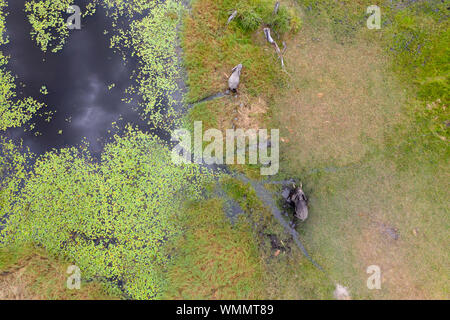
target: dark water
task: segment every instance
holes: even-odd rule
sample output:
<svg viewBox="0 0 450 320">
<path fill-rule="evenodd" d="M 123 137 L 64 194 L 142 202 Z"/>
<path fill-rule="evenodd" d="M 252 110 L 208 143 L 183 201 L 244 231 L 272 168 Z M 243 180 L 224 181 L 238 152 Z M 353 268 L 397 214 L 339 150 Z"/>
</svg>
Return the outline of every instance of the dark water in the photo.
<svg viewBox="0 0 450 320">
<path fill-rule="evenodd" d="M 89 143 L 91 152 L 98 157 L 105 143 L 111 135 L 108 131 L 113 129 L 111 124 L 117 121 L 122 128 L 127 122 L 138 126 L 142 130 L 150 130 L 149 126 L 140 119 L 138 112 L 134 111 L 138 101 L 136 96 L 130 105 L 121 100 L 126 97 L 124 91 L 131 83 L 130 76 L 137 66 L 138 62 L 128 58 L 126 65 L 120 54 L 109 48 L 110 34 L 104 35 L 104 30 L 110 30 L 111 19 L 107 18 L 104 9 L 99 7 L 95 15 L 82 19 L 82 30 L 72 30 L 62 50 L 52 54 L 51 49 L 45 54 L 30 36 L 31 27 L 24 11 L 24 0 L 9 1 L 9 13 L 6 22 L 10 43 L 2 48 L 4 53 L 12 57 L 7 67 L 14 75 L 18 76 L 17 91 L 19 97 L 31 96 L 48 106 L 29 122 L 35 124 L 35 130 L 25 132 L 23 128 L 8 130 L 6 135 L 15 139 L 23 139 L 24 145 L 30 147 L 31 151 L 37 154 L 41 154 L 48 150 L 80 144 L 85 137 Z M 42 115 L 46 110 L 55 112 L 50 122 L 45 121 L 46 116 Z M 41 95 L 40 88 L 45 84 L 49 95 Z M 73 1 L 83 11 L 85 1 Z M 115 87 L 109 91 L 108 86 L 114 83 Z M 36 132 L 41 134 L 36 137 Z"/>
</svg>

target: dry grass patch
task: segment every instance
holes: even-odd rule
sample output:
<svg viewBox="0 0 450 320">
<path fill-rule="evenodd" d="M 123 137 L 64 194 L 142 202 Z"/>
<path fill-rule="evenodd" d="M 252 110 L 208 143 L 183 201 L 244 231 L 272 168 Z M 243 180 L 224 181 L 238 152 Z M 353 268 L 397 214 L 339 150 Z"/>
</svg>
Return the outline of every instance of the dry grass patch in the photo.
<svg viewBox="0 0 450 320">
<path fill-rule="evenodd" d="M 274 122 L 280 126 L 282 138 L 281 148 L 283 157 L 280 166 L 285 175 L 301 177 L 310 199 L 310 219 L 298 229 L 308 247 L 336 281 L 350 288 L 353 299 L 377 298 L 388 299 L 446 298 L 448 294 L 448 220 L 446 216 L 448 197 L 448 161 L 431 162 L 403 154 L 397 147 L 407 136 L 398 134 L 395 128 L 399 123 L 407 124 L 411 121 L 405 111 L 407 103 L 411 103 L 411 88 L 400 84 L 389 71 L 390 59 L 377 44 L 355 34 L 351 41 L 339 43 L 327 28 L 314 29 L 305 24 L 303 31 L 289 43 L 286 59 L 291 75 L 290 88 L 274 102 L 277 109 Z M 382 290 L 369 290 L 366 285 L 367 278 L 366 267 L 379 264 L 382 272 Z M 395 241 L 389 234 L 389 227 L 398 230 L 399 237 Z"/>
<path fill-rule="evenodd" d="M 379 144 L 383 139 L 386 127 L 395 121 L 404 99 L 398 89 L 394 91 L 395 82 L 382 71 L 388 63 L 376 45 L 363 41 L 353 44 L 342 45 L 333 40 L 332 36 L 324 32 L 317 33 L 306 25 L 304 29 L 289 45 L 289 49 L 286 54 L 286 60 L 291 72 L 291 87 L 276 101 L 277 113 L 276 120 L 281 126 L 284 149 L 290 151 L 284 153 L 288 162 L 298 167 L 320 167 L 326 165 L 342 166 L 362 160 L 373 144 Z"/>
<path fill-rule="evenodd" d="M 68 276 L 66 272 L 69 264 L 61 262 L 47 256 L 43 250 L 35 247 L 28 247 L 19 249 L 0 249 L 0 300 L 95 300 L 116 299 L 118 298 L 107 294 L 100 284 L 92 282 L 88 283 L 82 282 L 80 290 L 69 290 L 66 285 Z"/>
<path fill-rule="evenodd" d="M 366 272 L 366 268 L 372 265 L 376 265 L 380 267 L 381 275 L 381 290 L 373 290 L 372 294 L 373 298 L 382 299 L 396 298 L 397 299 L 429 299 L 430 297 L 423 288 L 418 284 L 414 274 L 410 268 L 404 263 L 407 259 L 405 247 L 410 247 L 401 236 L 398 240 L 394 240 L 387 229 L 389 227 L 380 222 L 367 221 L 361 231 L 361 236 L 354 239 L 354 246 L 361 261 L 361 278 L 366 278 L 370 276 Z"/>
<path fill-rule="evenodd" d="M 376 298 L 387 299 L 446 298 L 449 289 L 448 276 L 448 222 L 446 206 L 447 195 L 443 190 L 449 186 L 445 176 L 436 177 L 436 173 L 444 168 L 437 169 L 433 172 L 421 172 L 417 167 L 407 172 L 399 172 L 394 163 L 379 156 L 359 166 L 331 173 L 319 172 L 305 176 L 306 188 L 310 197 L 310 217 L 307 224 L 301 226 L 299 230 L 305 242 L 321 263 L 338 282 L 348 286 L 355 299 L 371 299 Z M 378 265 L 381 269 L 383 282 L 381 290 L 369 290 L 366 285 L 367 277 L 366 270 L 369 265 Z"/>
<path fill-rule="evenodd" d="M 244 99 L 248 101 L 245 102 L 240 102 L 239 106 L 237 110 L 237 116 L 234 123 L 237 128 L 248 129 L 259 129 L 261 124 L 264 120 L 264 116 L 267 112 L 268 109 L 266 101 L 259 97 L 257 98 Z"/>
</svg>

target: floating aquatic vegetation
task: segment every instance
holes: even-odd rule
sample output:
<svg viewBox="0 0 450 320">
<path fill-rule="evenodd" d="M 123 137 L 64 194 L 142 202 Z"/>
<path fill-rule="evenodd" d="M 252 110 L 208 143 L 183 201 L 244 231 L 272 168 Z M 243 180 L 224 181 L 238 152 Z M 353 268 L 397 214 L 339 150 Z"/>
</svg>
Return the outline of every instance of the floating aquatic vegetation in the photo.
<svg viewBox="0 0 450 320">
<path fill-rule="evenodd" d="M 15 92 L 16 86 L 14 82 L 15 79 L 10 72 L 5 70 L 5 66 L 7 63 L 7 59 L 0 51 L 0 82 L 1 86 L 0 97 L 0 131 L 4 131 L 8 128 L 19 127 L 31 119 L 36 112 L 44 106 L 44 104 L 40 103 L 30 97 L 22 99 L 16 99 L 16 94 Z"/>
<path fill-rule="evenodd" d="M 7 4 L 6 0 L 0 0 L 0 44 L 2 45 L 7 43 L 8 41 L 5 31 L 6 31 L 6 22 L 5 24 L 6 15 L 7 15 L 5 11 Z"/>
<path fill-rule="evenodd" d="M 138 94 L 142 99 L 139 108 L 142 117 L 154 126 L 166 129 L 175 127 L 173 122 L 180 117 L 174 111 L 175 101 L 173 97 L 178 88 L 177 83 L 180 68 L 176 50 L 177 32 L 177 27 L 181 21 L 183 7 L 180 1 L 171 0 L 161 3 L 157 1 L 137 0 L 130 1 L 118 0 L 108 0 L 104 1 L 92 0 L 86 6 L 83 13 L 83 17 L 95 14 L 99 5 L 106 9 L 106 14 L 111 20 L 112 30 L 105 30 L 105 34 L 111 35 L 111 48 L 123 56 L 124 64 L 130 57 L 137 57 L 140 61 L 139 66 L 130 80 L 135 82 L 124 94 L 128 95 Z M 50 50 L 55 53 L 62 49 L 69 35 L 69 31 L 64 18 L 64 14 L 71 3 L 70 0 L 31 0 L 26 2 L 25 7 L 32 28 L 31 35 L 44 52 Z M 131 102 L 130 97 L 124 97 L 123 101 Z"/>
<path fill-rule="evenodd" d="M 1 87 L 0 94 L 0 131 L 4 131 L 8 128 L 20 127 L 25 123 L 30 120 L 35 113 L 45 105 L 29 97 L 21 99 L 17 99 L 15 78 L 9 71 L 5 70 L 8 63 L 8 57 L 6 56 L 0 51 L 0 83 Z M 0 46 L 8 43 L 9 41 L 5 34 L 6 29 L 5 22 L 6 13 L 5 10 L 7 6 L 5 0 L 0 0 Z"/>
<path fill-rule="evenodd" d="M 198 199 L 206 182 L 210 181 L 211 176 L 202 172 L 198 165 L 174 166 L 169 149 L 155 137 L 129 127 L 123 136 L 115 136 L 114 141 L 106 145 L 99 162 L 93 160 L 86 146 L 66 148 L 50 152 L 36 159 L 9 140 L 0 140 L 0 216 L 6 223 L 0 234 L 3 246 L 31 242 L 41 245 L 50 253 L 64 257 L 81 268 L 83 279 L 101 279 L 121 283 L 126 295 L 136 299 L 157 298 L 164 281 L 161 272 L 169 259 L 164 249 L 165 241 L 180 231 L 171 219 L 182 207 L 183 201 Z M 104 5 L 115 29 L 111 31 L 111 46 L 118 50 L 123 49 L 139 59 L 140 63 L 133 79 L 137 82 L 128 89 L 128 93 L 141 95 L 143 102 L 140 111 L 151 122 L 160 128 L 168 126 L 168 118 L 176 119 L 172 94 L 177 90 L 176 79 L 179 69 L 175 45 L 182 7 L 177 1 L 170 0 L 162 4 L 155 1 L 92 1 L 87 12 L 92 15 L 99 4 Z M 32 35 L 42 50 L 56 52 L 62 48 L 68 35 L 62 17 L 68 3 L 64 1 L 45 1 L 29 0 L 26 7 L 33 30 Z M 15 95 L 14 76 L 1 68 L 2 89 L 0 101 L 9 106 L 0 115 L 0 129 L 21 125 L 30 119 L 42 105 L 29 98 L 12 105 Z M 118 19 L 123 16 L 134 17 L 126 30 L 119 27 Z M 0 30 L 4 30 L 4 16 L 0 14 Z M 48 89 L 44 85 L 39 92 L 47 95 Z M 2 66 L 7 64 L 7 58 L 1 55 Z M 30 156 L 35 164 L 28 167 Z M 112 82 L 108 89 L 115 88 Z"/>
<path fill-rule="evenodd" d="M 93 0 L 89 7 L 95 7 L 99 2 L 107 8 L 110 16 L 114 17 L 125 16 L 131 17 L 143 14 L 146 10 L 154 8 L 157 5 L 161 5 L 161 1 L 149 0 Z"/>
<path fill-rule="evenodd" d="M 12 141 L 0 136 L 0 230 L 4 221 L 2 221 L 4 217 L 11 212 L 15 202 L 15 197 L 24 181 L 28 175 L 28 162 L 31 156 L 31 154 L 22 150 L 22 146 L 14 143 Z"/>
<path fill-rule="evenodd" d="M 40 93 L 44 95 L 47 95 L 48 94 L 48 90 L 46 86 L 44 84 L 40 89 Z"/>
<path fill-rule="evenodd" d="M 39 243 L 51 253 L 64 256 L 81 268 L 84 279 L 99 278 L 122 282 L 126 295 L 136 299 L 156 298 L 163 281 L 160 271 L 168 261 L 164 248 L 164 242 L 178 232 L 173 217 L 181 208 L 182 201 L 199 199 L 202 184 L 208 180 L 208 175 L 201 174 L 198 167 L 192 165 L 176 166 L 172 163 L 170 151 L 155 138 L 129 127 L 127 133 L 122 137 L 116 136 L 114 142 L 107 145 L 102 155 L 101 162 L 93 162 L 86 148 L 69 148 L 49 153 L 37 159 L 33 169 L 22 182 L 23 186 L 12 202 L 11 194 L 18 191 L 16 178 L 6 194 L 2 189 L 0 199 L 9 205 L 0 208 L 0 216 L 6 213 L 12 213 L 2 234 L 6 244 Z M 20 157 L 16 166 L 23 167 L 23 161 Z M 26 177 L 22 169 L 21 176 Z"/>
<path fill-rule="evenodd" d="M 31 34 L 32 37 L 45 53 L 49 48 L 53 53 L 61 50 L 69 34 L 69 30 L 63 15 L 72 3 L 72 0 L 32 0 L 25 3 L 25 11 L 28 15 L 29 21 L 32 27 Z"/>
<path fill-rule="evenodd" d="M 146 9 L 151 9 L 150 13 L 142 18 L 133 20 L 128 31 L 119 28 L 111 38 L 111 47 L 119 51 L 131 51 L 131 55 L 138 57 L 140 64 L 139 70 L 137 70 L 135 78 L 137 85 L 128 87 L 127 94 L 138 93 L 143 99 L 140 110 L 141 114 L 154 125 L 160 128 L 168 129 L 174 126 L 175 120 L 180 120 L 174 109 L 177 102 L 173 97 L 178 88 L 177 81 L 180 76 L 180 65 L 176 50 L 177 40 L 177 27 L 180 22 L 183 6 L 176 1 L 170 0 L 157 6 L 151 5 L 137 5 L 137 12 Z M 126 11 L 130 15 L 130 7 L 121 7 L 120 12 Z M 165 110 L 160 110 L 163 105 Z M 135 1 L 140 3 L 143 1 Z"/>
</svg>

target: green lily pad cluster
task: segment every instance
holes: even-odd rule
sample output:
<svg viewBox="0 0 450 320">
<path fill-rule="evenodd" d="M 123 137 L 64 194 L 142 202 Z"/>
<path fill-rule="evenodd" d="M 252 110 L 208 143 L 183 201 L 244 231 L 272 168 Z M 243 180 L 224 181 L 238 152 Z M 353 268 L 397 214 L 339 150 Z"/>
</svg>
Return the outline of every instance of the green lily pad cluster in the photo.
<svg viewBox="0 0 450 320">
<path fill-rule="evenodd" d="M 10 157 L 1 157 L 3 164 L 10 163 L 11 158 L 15 159 L 14 165 L 2 166 L 12 173 L 0 192 L 2 203 L 0 217 L 8 213 L 9 217 L 2 233 L 3 245 L 25 245 L 30 242 L 41 245 L 51 254 L 62 256 L 80 267 L 83 279 L 103 279 L 116 284 L 121 283 L 126 296 L 136 299 L 157 298 L 164 283 L 162 272 L 170 259 L 164 250 L 165 242 L 180 232 L 173 220 L 185 200 L 195 200 L 200 198 L 203 184 L 212 178 L 193 165 L 177 166 L 173 164 L 169 150 L 156 138 L 129 127 L 126 134 L 115 137 L 114 141 L 106 146 L 99 162 L 93 161 L 86 148 L 68 148 L 48 153 L 38 158 L 30 171 L 25 170 L 27 159 L 10 144 L 6 144 Z"/>
<path fill-rule="evenodd" d="M 48 90 L 46 86 L 44 84 L 42 87 L 41 85 L 40 92 L 41 94 L 46 95 L 48 94 Z"/>
<path fill-rule="evenodd" d="M 36 112 L 44 106 L 44 104 L 38 102 L 34 99 L 30 97 L 19 99 L 17 99 L 15 77 L 7 70 L 8 58 L 0 51 L 0 121 L 0 132 L 10 128 L 19 127 L 29 121 Z M 7 4 L 5 0 L 0 0 L 0 46 L 7 44 L 9 40 L 5 34 L 6 30 L 5 20 L 6 16 L 6 10 Z"/>
<path fill-rule="evenodd" d="M 71 0 L 33 0 L 25 2 L 25 11 L 32 27 L 31 34 L 32 37 L 45 53 L 49 48 L 53 52 L 57 52 L 62 49 L 69 34 L 69 29 L 67 28 L 67 24 L 63 16 L 63 13 L 67 12 L 68 7 L 73 4 Z"/>
<path fill-rule="evenodd" d="M 181 77 L 180 73 L 181 67 L 176 50 L 177 44 L 177 27 L 181 21 L 183 7 L 178 1 L 170 0 L 156 6 L 157 2 L 139 1 L 126 2 L 122 1 L 105 1 L 109 13 L 113 19 L 113 26 L 117 27 L 111 37 L 111 48 L 123 53 L 124 63 L 130 57 L 137 57 L 140 62 L 139 68 L 131 78 L 136 84 L 126 89 L 129 95 L 138 94 L 143 100 L 140 104 L 139 112 L 150 123 L 160 128 L 167 129 L 176 127 L 180 119 L 179 114 L 176 110 L 177 101 L 175 96 L 178 89 L 177 80 Z M 146 11 L 150 12 L 142 17 L 134 17 L 128 30 L 118 27 L 117 19 L 122 15 L 132 16 Z"/>
</svg>

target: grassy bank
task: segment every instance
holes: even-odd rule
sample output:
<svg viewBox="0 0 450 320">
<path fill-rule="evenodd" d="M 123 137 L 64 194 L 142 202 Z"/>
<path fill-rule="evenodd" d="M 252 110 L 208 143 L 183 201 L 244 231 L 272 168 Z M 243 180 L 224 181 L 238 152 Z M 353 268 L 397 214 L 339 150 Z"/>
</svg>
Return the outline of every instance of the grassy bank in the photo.
<svg viewBox="0 0 450 320">
<path fill-rule="evenodd" d="M 268 0 L 250 1 L 212 1 L 193 1 L 190 13 L 185 19 L 182 43 L 185 55 L 184 59 L 188 77 L 187 83 L 189 87 L 188 102 L 193 103 L 219 92 L 225 92 L 228 77 L 233 67 L 240 63 L 244 64 L 239 97 L 235 98 L 229 96 L 207 103 L 195 105 L 191 111 L 191 120 L 201 121 L 214 128 L 225 129 L 230 128 L 234 125 L 241 128 L 258 128 L 270 114 L 270 105 L 276 92 L 286 84 L 286 75 L 282 70 L 274 50 L 266 41 L 262 29 L 263 24 L 273 28 L 281 47 L 281 40 L 289 35 L 298 32 L 301 26 L 301 21 L 292 8 L 283 7 L 277 17 L 273 13 L 273 2 Z M 227 25 L 227 20 L 236 8 L 238 12 L 237 17 Z"/>
<path fill-rule="evenodd" d="M 186 232 L 173 244 L 175 259 L 168 272 L 168 282 L 169 286 L 164 297 L 168 299 L 261 299 L 263 290 L 262 281 L 263 272 L 256 242 L 251 229 L 247 224 L 242 223 L 232 226 L 223 211 L 223 200 L 211 199 L 203 202 L 190 204 L 187 209 L 179 219 Z"/>
<path fill-rule="evenodd" d="M 92 283 L 82 282 L 79 290 L 75 289 L 68 289 L 66 285 L 68 276 L 67 271 L 70 264 L 59 259 L 53 258 L 48 256 L 43 249 L 31 246 L 22 246 L 19 248 L 15 247 L 11 247 L 7 249 L 0 249 L 0 300 L 94 300 L 117 299 L 116 296 L 107 293 L 107 290 L 98 283 Z"/>
<path fill-rule="evenodd" d="M 193 1 L 191 14 L 186 17 L 184 27 L 183 46 L 185 53 L 185 64 L 188 74 L 189 93 L 188 98 L 189 102 L 194 102 L 213 94 L 227 89 L 226 84 L 227 76 L 233 67 L 240 63 L 244 66 L 242 91 L 250 96 L 269 97 L 273 94 L 277 87 L 283 83 L 279 66 L 269 46 L 264 46 L 264 38 L 259 38 L 256 34 L 260 35 L 263 24 L 272 25 L 279 34 L 298 31 L 300 21 L 284 9 L 282 14 L 275 21 L 273 14 L 273 1 L 262 0 L 256 1 L 208 1 Z M 239 10 L 237 16 L 227 27 L 227 19 L 235 9 Z"/>
</svg>

